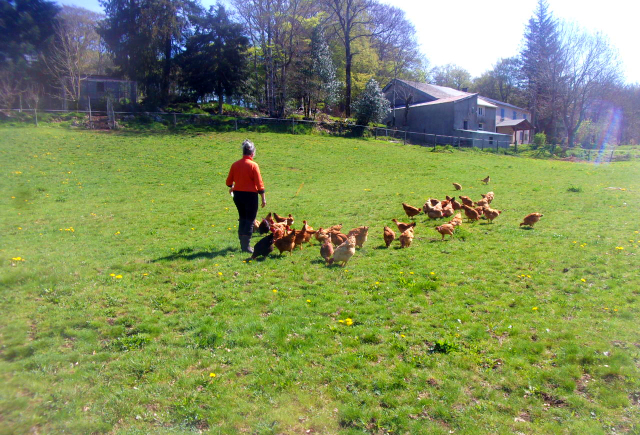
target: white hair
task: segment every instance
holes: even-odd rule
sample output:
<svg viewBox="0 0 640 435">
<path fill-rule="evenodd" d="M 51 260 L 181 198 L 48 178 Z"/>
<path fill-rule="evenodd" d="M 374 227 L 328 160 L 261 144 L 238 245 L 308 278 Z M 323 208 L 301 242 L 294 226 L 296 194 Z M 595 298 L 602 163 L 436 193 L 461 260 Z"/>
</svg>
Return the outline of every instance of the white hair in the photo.
<svg viewBox="0 0 640 435">
<path fill-rule="evenodd" d="M 243 151 L 243 155 L 251 155 L 255 154 L 255 149 L 256 151 L 255 145 L 249 140 L 247 139 L 243 141 L 242 147 Z"/>
</svg>

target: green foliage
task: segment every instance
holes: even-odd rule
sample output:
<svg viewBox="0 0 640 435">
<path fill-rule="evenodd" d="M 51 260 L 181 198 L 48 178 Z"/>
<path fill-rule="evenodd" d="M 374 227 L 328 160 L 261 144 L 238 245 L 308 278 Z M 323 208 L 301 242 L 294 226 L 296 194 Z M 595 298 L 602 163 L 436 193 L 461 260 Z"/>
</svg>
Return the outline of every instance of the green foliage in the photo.
<svg viewBox="0 0 640 435">
<path fill-rule="evenodd" d="M 370 79 L 360 97 L 353 105 L 353 110 L 356 115 L 356 124 L 366 126 L 371 122 L 378 123 L 383 120 L 386 115 L 390 112 L 390 103 L 384 95 L 378 84 L 374 79 Z"/>
<path fill-rule="evenodd" d="M 533 145 L 532 149 L 537 149 L 544 148 L 547 144 L 547 137 L 545 133 L 538 133 L 534 135 Z"/>
</svg>

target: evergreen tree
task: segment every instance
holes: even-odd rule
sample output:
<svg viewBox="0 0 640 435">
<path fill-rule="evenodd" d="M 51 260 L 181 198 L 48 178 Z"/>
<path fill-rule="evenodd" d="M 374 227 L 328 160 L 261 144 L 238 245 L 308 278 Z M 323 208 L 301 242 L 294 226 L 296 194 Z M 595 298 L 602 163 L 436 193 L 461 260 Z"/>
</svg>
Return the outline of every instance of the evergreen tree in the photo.
<svg viewBox="0 0 640 435">
<path fill-rule="evenodd" d="M 356 121 L 358 125 L 368 125 L 370 122 L 377 123 L 381 122 L 390 111 L 390 103 L 383 93 L 375 79 L 370 79 L 360 97 L 353 105 L 352 109 L 356 114 Z"/>
<path fill-rule="evenodd" d="M 230 97 L 238 91 L 246 77 L 248 38 L 244 35 L 242 25 L 232 22 L 224 6 L 218 4 L 215 8 L 211 7 L 204 19 L 198 20 L 196 33 L 187 40 L 185 52 L 180 56 L 179 61 L 183 74 L 182 82 L 194 92 L 198 99 L 210 94 L 216 94 L 218 101 L 218 112 L 222 114 L 224 96 Z"/>
<path fill-rule="evenodd" d="M 162 105 L 168 103 L 170 89 L 175 77 L 174 58 L 179 49 L 183 44 L 190 28 L 190 21 L 195 16 L 201 15 L 202 11 L 196 0 L 100 0 L 106 15 L 99 32 L 113 56 L 115 65 L 119 67 L 122 74 L 128 78 L 139 82 L 142 88 L 151 100 Z"/>
<path fill-rule="evenodd" d="M 525 30 L 523 49 L 520 55 L 522 64 L 522 70 L 528 102 L 528 107 L 532 114 L 532 122 L 537 129 L 546 131 L 554 141 L 557 108 L 560 83 L 560 74 L 562 69 L 561 46 L 558 24 L 550 11 L 546 0 L 539 0 L 536 9 Z"/>
</svg>

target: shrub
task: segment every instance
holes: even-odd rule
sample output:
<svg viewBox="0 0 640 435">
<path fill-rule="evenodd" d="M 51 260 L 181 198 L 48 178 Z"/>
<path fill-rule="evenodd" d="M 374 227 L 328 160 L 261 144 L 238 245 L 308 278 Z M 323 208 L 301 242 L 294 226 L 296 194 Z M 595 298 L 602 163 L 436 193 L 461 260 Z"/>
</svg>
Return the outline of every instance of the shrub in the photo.
<svg viewBox="0 0 640 435">
<path fill-rule="evenodd" d="M 534 135 L 533 147 L 531 148 L 535 149 L 542 148 L 546 146 L 547 142 L 547 138 L 545 133 L 538 133 Z"/>
</svg>

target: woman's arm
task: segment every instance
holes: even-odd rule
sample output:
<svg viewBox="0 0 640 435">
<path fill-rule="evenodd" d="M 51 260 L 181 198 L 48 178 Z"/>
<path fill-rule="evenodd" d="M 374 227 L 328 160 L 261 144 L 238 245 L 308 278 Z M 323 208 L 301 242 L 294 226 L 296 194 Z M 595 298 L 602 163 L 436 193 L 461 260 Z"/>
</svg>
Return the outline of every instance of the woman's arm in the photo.
<svg viewBox="0 0 640 435">
<path fill-rule="evenodd" d="M 263 193 L 260 193 L 261 199 L 261 205 L 263 209 L 266 205 L 266 201 L 265 192 L 261 192 Z"/>
</svg>

